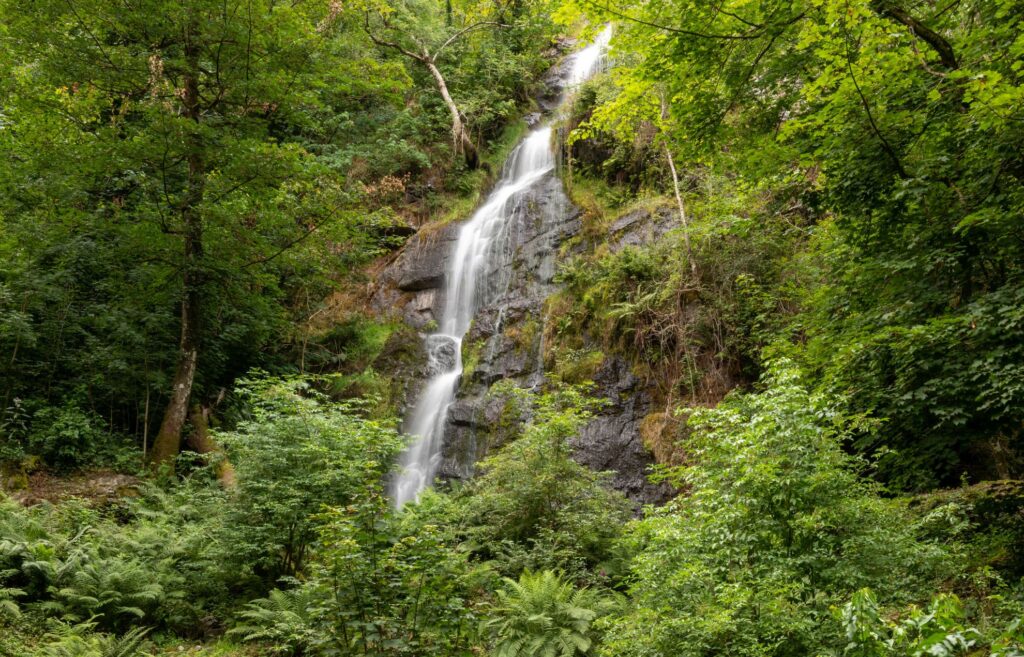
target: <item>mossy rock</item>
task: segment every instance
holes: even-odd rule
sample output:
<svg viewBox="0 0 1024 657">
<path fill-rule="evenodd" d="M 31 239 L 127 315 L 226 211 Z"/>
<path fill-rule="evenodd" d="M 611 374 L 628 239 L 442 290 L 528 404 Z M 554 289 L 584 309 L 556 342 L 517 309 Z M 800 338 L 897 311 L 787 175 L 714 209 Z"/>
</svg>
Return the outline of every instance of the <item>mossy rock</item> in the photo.
<svg viewBox="0 0 1024 657">
<path fill-rule="evenodd" d="M 11 492 L 27 490 L 29 486 L 29 482 L 28 475 L 24 471 L 20 472 L 17 472 L 4 476 L 3 483 L 4 490 Z"/>
</svg>

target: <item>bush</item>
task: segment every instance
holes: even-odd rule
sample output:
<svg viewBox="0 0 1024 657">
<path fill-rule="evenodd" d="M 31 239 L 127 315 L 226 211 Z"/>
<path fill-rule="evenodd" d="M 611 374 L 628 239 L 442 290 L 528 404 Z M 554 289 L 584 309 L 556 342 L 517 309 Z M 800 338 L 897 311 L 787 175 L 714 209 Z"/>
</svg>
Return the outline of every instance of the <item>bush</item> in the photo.
<svg viewBox="0 0 1024 657">
<path fill-rule="evenodd" d="M 74 405 L 67 405 L 60 407 L 45 407 L 35 414 L 28 440 L 29 451 L 42 457 L 44 461 L 59 470 L 69 470 L 86 465 L 93 464 L 99 455 L 102 446 L 110 442 L 107 432 L 101 429 L 102 421 L 95 413 L 87 412 Z"/>
<path fill-rule="evenodd" d="M 341 509 L 333 509 L 323 516 L 318 550 L 312 562 L 308 579 L 294 589 L 272 591 L 268 598 L 252 602 L 241 615 L 242 624 L 231 631 L 245 640 L 261 642 L 276 653 L 373 656 L 422 655 L 449 657 L 472 655 L 478 619 L 470 598 L 480 592 L 489 575 L 470 566 L 463 551 L 458 550 L 436 525 L 421 523 L 409 513 L 395 519 L 385 498 L 373 493 Z"/>
<path fill-rule="evenodd" d="M 357 402 L 330 405 L 303 380 L 245 380 L 238 394 L 252 402 L 253 418 L 240 423 L 234 431 L 217 434 L 227 448 L 237 476 L 237 486 L 231 498 L 229 518 L 235 558 L 252 566 L 269 581 L 301 571 L 318 532 L 314 516 L 325 506 L 345 506 L 379 488 L 404 443 L 392 425 L 364 418 Z"/>
<path fill-rule="evenodd" d="M 317 643 L 316 613 L 326 601 L 326 591 L 319 587 L 311 585 L 303 585 L 295 581 L 296 587 L 289 589 L 273 589 L 267 597 L 255 600 L 247 604 L 245 609 L 238 613 L 242 623 L 229 630 L 229 634 L 237 636 L 244 642 L 259 642 L 275 654 L 294 655 L 302 652 Z"/>
<path fill-rule="evenodd" d="M 878 487 L 859 478 L 856 462 L 840 448 L 845 419 L 834 414 L 827 400 L 810 396 L 788 362 L 776 363 L 760 394 L 734 394 L 717 408 L 691 411 L 693 465 L 675 470 L 672 476 L 691 492 L 633 526 L 628 536 L 638 554 L 632 565 L 634 610 L 609 624 L 606 655 L 813 655 L 841 644 L 839 627 L 829 611 L 860 587 L 872 586 L 887 604 L 905 603 L 924 596 L 949 572 L 946 548 L 920 538 L 902 502 L 881 497 Z"/>
<path fill-rule="evenodd" d="M 457 492 L 452 519 L 457 533 L 477 557 L 491 560 L 501 574 L 517 577 L 524 570 L 561 570 L 571 579 L 592 582 L 599 581 L 615 570 L 615 543 L 632 509 L 624 496 L 608 487 L 606 477 L 574 462 L 567 442 L 591 417 L 587 409 L 595 404 L 577 388 L 568 387 L 541 396 L 528 412 L 532 417 L 522 430 L 521 436 L 479 465 L 483 473 Z M 526 403 L 523 392 L 505 388 L 506 392 L 518 394 L 520 404 Z"/>
<path fill-rule="evenodd" d="M 120 636 L 92 632 L 95 626 L 90 622 L 76 625 L 59 625 L 57 630 L 50 632 L 45 638 L 45 643 L 32 653 L 32 657 L 148 657 L 149 653 L 143 652 L 146 630 L 142 629 L 134 629 Z"/>
<path fill-rule="evenodd" d="M 889 657 L 929 655 L 948 657 L 978 653 L 981 646 L 988 646 L 993 657 L 1018 657 L 1024 654 L 1024 620 L 1016 618 L 1003 627 L 992 631 L 988 636 L 978 629 L 967 624 L 967 615 L 959 598 L 951 594 L 940 594 L 934 597 L 926 609 L 911 607 L 902 619 L 881 614 L 876 596 L 870 589 L 863 589 L 854 593 L 850 601 L 834 614 L 842 622 L 846 643 L 843 654 L 852 657 Z"/>
</svg>

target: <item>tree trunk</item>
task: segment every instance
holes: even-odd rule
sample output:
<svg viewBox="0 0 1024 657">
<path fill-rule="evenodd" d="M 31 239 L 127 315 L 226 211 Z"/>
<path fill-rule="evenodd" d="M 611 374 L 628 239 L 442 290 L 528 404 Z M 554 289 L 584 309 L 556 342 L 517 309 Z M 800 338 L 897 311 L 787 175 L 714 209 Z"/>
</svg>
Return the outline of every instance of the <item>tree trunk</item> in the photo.
<svg viewBox="0 0 1024 657">
<path fill-rule="evenodd" d="M 420 59 L 428 69 L 434 78 L 443 99 L 452 117 L 452 132 L 453 142 L 456 152 L 463 153 L 467 166 L 471 169 L 476 169 L 479 165 L 479 160 L 476 148 L 470 138 L 463 122 L 458 108 L 450 94 L 442 74 L 433 61 L 429 58 Z"/>
<path fill-rule="evenodd" d="M 697 264 L 693 256 L 690 239 L 688 221 L 680 189 L 678 177 L 673 157 L 666 141 L 663 145 L 664 150 L 671 174 L 675 198 L 677 202 L 678 211 L 683 228 L 683 232 L 684 242 L 692 274 L 693 274 L 695 284 L 698 278 Z"/>
<path fill-rule="evenodd" d="M 221 458 L 217 461 L 216 472 L 219 480 L 225 489 L 233 489 L 237 483 L 234 469 L 221 448 L 212 437 L 209 432 L 209 409 L 204 407 L 197 403 L 193 405 L 191 419 L 193 431 L 189 439 L 189 446 L 196 452 L 200 454 L 217 454 Z"/>
<path fill-rule="evenodd" d="M 698 284 L 699 279 L 697 265 L 692 252 L 689 230 L 688 219 L 681 193 L 677 171 L 669 145 L 665 128 L 662 125 L 662 144 L 671 175 L 674 194 L 677 204 L 679 216 L 683 229 L 684 242 L 693 278 L 694 285 Z M 669 115 L 668 103 L 663 89 L 660 94 L 660 113 L 662 121 L 666 121 Z"/>
<path fill-rule="evenodd" d="M 188 405 L 196 372 L 199 350 L 203 244 L 203 226 L 200 208 L 204 195 L 206 176 L 202 139 L 198 131 L 200 117 L 198 77 L 199 73 L 199 49 L 195 41 L 197 29 L 193 23 L 186 33 L 185 55 L 188 69 L 184 78 L 183 103 L 185 115 L 196 124 L 186 139 L 188 174 L 187 190 L 180 209 L 184 233 L 183 246 L 184 261 L 182 275 L 183 289 L 181 305 L 181 332 L 176 369 L 170 398 L 150 455 L 150 461 L 153 466 L 171 465 L 180 448 L 182 431 L 188 414 Z"/>
</svg>

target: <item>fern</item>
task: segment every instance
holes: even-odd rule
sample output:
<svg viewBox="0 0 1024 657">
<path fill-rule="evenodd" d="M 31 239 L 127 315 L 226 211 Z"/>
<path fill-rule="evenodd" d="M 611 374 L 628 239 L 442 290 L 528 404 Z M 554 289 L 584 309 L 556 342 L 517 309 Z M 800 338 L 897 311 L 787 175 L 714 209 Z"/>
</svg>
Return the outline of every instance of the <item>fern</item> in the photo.
<svg viewBox="0 0 1024 657">
<path fill-rule="evenodd" d="M 572 657 L 589 654 L 593 644 L 591 629 L 593 620 L 610 609 L 611 601 L 592 589 L 577 589 L 553 571 L 533 573 L 526 570 L 517 581 L 505 578 L 505 589 L 497 591 L 499 602 L 495 609 L 496 617 L 486 622 L 484 626 L 496 636 L 494 657 Z"/>
<path fill-rule="evenodd" d="M 55 631 L 47 635 L 48 643 L 37 653 L 39 657 L 150 657 L 148 653 L 142 651 L 148 629 L 136 628 L 120 636 L 92 633 L 96 623 L 89 622 L 76 625 L 62 625 Z"/>
<path fill-rule="evenodd" d="M 238 636 L 243 642 L 258 642 L 266 644 L 275 653 L 289 655 L 297 654 L 315 642 L 314 615 L 321 601 L 320 592 L 309 585 L 285 590 L 277 589 L 271 591 L 268 597 L 250 602 L 239 615 L 243 623 L 229 630 L 228 634 Z"/>
<path fill-rule="evenodd" d="M 24 596 L 24 591 L 20 589 L 0 586 L 0 618 L 7 617 L 16 617 L 20 616 L 20 608 L 15 599 Z M 0 581 L 4 580 L 2 572 L 0 573 Z"/>
<path fill-rule="evenodd" d="M 92 552 L 75 554 L 69 561 L 58 564 L 53 573 L 57 584 L 49 588 L 52 599 L 36 605 L 41 611 L 75 621 L 92 619 L 105 629 L 120 630 L 148 617 L 167 599 L 163 586 L 156 579 L 152 568 L 138 561 L 119 557 L 104 557 Z"/>
</svg>

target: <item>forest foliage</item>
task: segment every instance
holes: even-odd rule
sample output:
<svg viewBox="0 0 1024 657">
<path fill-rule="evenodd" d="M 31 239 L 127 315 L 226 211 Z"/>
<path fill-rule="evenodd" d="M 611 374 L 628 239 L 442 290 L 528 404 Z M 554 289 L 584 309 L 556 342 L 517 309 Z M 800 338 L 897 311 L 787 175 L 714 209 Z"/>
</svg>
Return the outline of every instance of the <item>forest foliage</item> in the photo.
<svg viewBox="0 0 1024 657">
<path fill-rule="evenodd" d="M 737 0 L 391 1 L 157 0 L 0 2 L 0 305 L 0 475 L 10 490 L 99 468 L 134 473 L 133 484 L 108 500 L 66 499 L 29 505 L 0 498 L 0 654 L 16 657 L 125 657 L 197 651 L 213 655 L 574 657 L 1024 655 L 1022 431 L 1024 424 L 1024 127 L 1024 4 L 1018 0 Z M 383 493 L 401 449 L 399 385 L 375 367 L 415 360 L 415 333 L 393 318 L 370 317 L 359 293 L 406 236 L 472 206 L 548 69 L 566 49 L 561 33 L 588 39 L 608 22 L 614 30 L 606 71 L 578 89 L 557 121 L 562 176 L 581 213 L 581 232 L 561 248 L 557 284 L 538 323 L 548 382 L 530 391 L 500 383 L 502 446 L 477 465 L 477 477 L 427 492 L 398 512 Z M 609 358 L 624 359 L 651 398 L 641 431 L 661 463 L 651 475 L 678 493 L 662 507 L 638 508 L 610 486 L 611 476 L 573 461 L 573 440 L 602 407 L 590 379 Z M 630 215 L 653 223 L 650 239 L 623 245 L 613 226 Z"/>
</svg>

